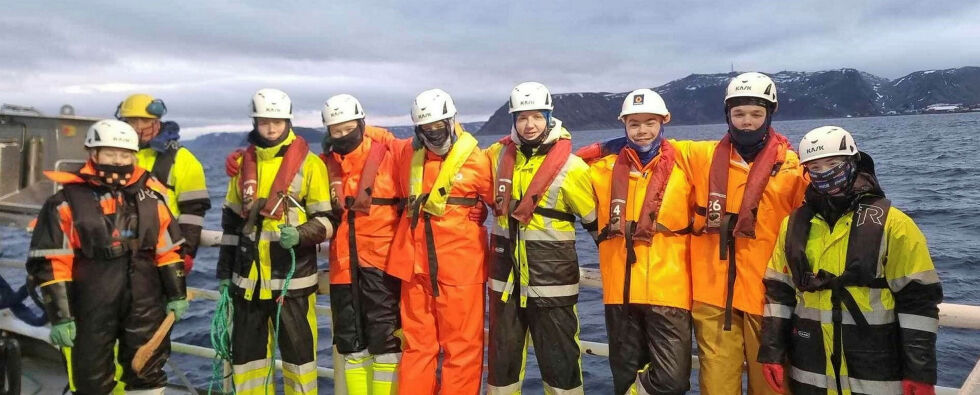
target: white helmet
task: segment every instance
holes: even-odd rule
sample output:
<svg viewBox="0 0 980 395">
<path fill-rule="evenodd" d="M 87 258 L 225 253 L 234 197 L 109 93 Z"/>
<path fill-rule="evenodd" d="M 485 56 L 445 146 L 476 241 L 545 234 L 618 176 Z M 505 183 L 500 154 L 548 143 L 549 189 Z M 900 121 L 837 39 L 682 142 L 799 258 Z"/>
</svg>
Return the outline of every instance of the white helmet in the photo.
<svg viewBox="0 0 980 395">
<path fill-rule="evenodd" d="M 251 117 L 257 118 L 292 119 L 292 105 L 289 96 L 284 92 L 277 89 L 265 88 L 259 90 L 253 95 L 251 104 L 252 108 Z"/>
<path fill-rule="evenodd" d="M 545 110 L 550 111 L 554 108 L 551 94 L 547 87 L 540 83 L 536 82 L 525 82 L 518 85 L 512 90 L 509 103 L 509 113 L 533 110 Z"/>
<path fill-rule="evenodd" d="M 414 125 L 418 126 L 429 123 L 454 117 L 457 112 L 457 110 L 452 99 L 448 93 L 438 88 L 424 91 L 417 96 L 413 103 L 411 115 Z"/>
<path fill-rule="evenodd" d="M 651 89 L 644 88 L 632 91 L 625 97 L 619 119 L 622 121 L 626 115 L 646 113 L 659 115 L 665 118 L 663 123 L 669 122 L 670 118 L 670 114 L 662 97 Z"/>
<path fill-rule="evenodd" d="M 88 148 L 109 147 L 121 148 L 135 152 L 139 150 L 139 137 L 135 130 L 128 124 L 118 120 L 109 119 L 99 121 L 94 124 L 88 129 L 84 143 L 84 146 Z"/>
<path fill-rule="evenodd" d="M 799 149 L 801 164 L 814 160 L 828 157 L 839 156 L 852 156 L 858 153 L 858 150 L 855 141 L 849 132 L 842 128 L 834 126 L 824 126 L 812 130 L 807 133 L 800 142 Z"/>
<path fill-rule="evenodd" d="M 365 118 L 365 114 L 359 101 L 354 96 L 347 94 L 340 94 L 331 97 L 326 101 L 321 111 L 322 119 L 325 127 L 353 120 Z"/>
<path fill-rule="evenodd" d="M 741 97 L 749 97 L 758 98 L 771 103 L 774 109 L 778 106 L 776 87 L 774 82 L 766 75 L 756 72 L 749 72 L 738 75 L 731 80 L 726 90 L 725 102 L 727 103 L 729 99 Z"/>
</svg>

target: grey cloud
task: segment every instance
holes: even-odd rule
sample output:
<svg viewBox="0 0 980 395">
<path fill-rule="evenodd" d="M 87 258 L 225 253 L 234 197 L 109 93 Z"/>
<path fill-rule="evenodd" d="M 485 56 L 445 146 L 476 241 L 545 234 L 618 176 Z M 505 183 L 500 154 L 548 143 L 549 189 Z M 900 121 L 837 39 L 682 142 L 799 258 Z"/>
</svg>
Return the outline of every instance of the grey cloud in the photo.
<svg viewBox="0 0 980 395">
<path fill-rule="evenodd" d="M 393 2 L 389 3 L 213 1 L 203 2 L 21 2 L 7 6 L 0 22 L 4 35 L 0 48 L 7 55 L 0 60 L 0 101 L 34 105 L 53 113 L 64 102 L 74 103 L 80 113 L 107 116 L 128 92 L 147 91 L 167 100 L 173 118 L 190 127 L 220 124 L 247 124 L 247 101 L 255 89 L 277 86 L 291 94 L 299 112 L 312 115 L 329 95 L 345 92 L 359 96 L 372 116 L 388 119 L 407 116 L 411 100 L 419 91 L 438 86 L 452 93 L 463 114 L 471 117 L 489 114 L 504 102 L 513 84 L 529 80 L 541 81 L 557 92 L 586 91 L 627 91 L 641 86 L 652 87 L 692 73 L 726 72 L 732 62 L 738 70 L 817 70 L 851 66 L 892 79 L 918 69 L 954 67 L 980 64 L 980 49 L 962 44 L 980 39 L 980 5 L 972 1 L 950 1 L 940 5 L 903 0 L 887 2 L 824 1 L 820 2 L 746 2 L 722 6 L 715 2 L 514 2 Z"/>
</svg>

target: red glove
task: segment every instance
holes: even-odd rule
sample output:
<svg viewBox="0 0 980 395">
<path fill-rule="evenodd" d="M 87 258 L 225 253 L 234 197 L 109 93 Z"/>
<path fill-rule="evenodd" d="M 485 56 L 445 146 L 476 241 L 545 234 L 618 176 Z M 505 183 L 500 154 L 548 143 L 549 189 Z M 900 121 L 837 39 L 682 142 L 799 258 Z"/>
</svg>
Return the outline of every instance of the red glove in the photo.
<svg viewBox="0 0 980 395">
<path fill-rule="evenodd" d="M 240 166 L 238 160 L 243 154 L 244 150 L 240 148 L 231 152 L 226 158 L 226 173 L 229 177 L 233 177 L 238 175 Z"/>
<path fill-rule="evenodd" d="M 184 259 L 184 264 L 185 276 L 187 276 L 191 271 L 193 267 L 194 263 L 194 259 L 193 257 L 189 255 L 185 255 L 183 261 Z"/>
<path fill-rule="evenodd" d="M 470 220 L 475 222 L 479 224 L 483 224 L 486 220 L 488 216 L 488 210 L 485 204 L 479 202 L 469 210 L 468 217 Z"/>
<path fill-rule="evenodd" d="M 781 364 L 773 363 L 763 363 L 762 366 L 764 378 L 772 390 L 780 394 L 785 394 L 784 381 L 784 369 Z"/>
<path fill-rule="evenodd" d="M 935 395 L 935 388 L 933 384 L 929 384 L 906 379 L 902 381 L 903 395 Z"/>
</svg>

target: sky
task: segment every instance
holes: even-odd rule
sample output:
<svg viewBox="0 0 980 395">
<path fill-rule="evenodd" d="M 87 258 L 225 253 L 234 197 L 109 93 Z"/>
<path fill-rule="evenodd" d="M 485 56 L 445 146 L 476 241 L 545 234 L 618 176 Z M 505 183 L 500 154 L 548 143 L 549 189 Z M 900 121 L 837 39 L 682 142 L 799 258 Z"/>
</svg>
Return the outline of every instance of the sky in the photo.
<svg viewBox="0 0 980 395">
<path fill-rule="evenodd" d="M 243 131 L 250 128 L 249 105 L 252 94 L 260 88 L 281 88 L 293 98 L 296 126 L 322 127 L 319 111 L 327 97 L 345 92 L 357 96 L 366 108 L 369 124 L 408 125 L 411 101 L 421 91 L 439 86 L 454 97 L 463 121 L 483 121 L 506 101 L 514 84 L 532 80 L 546 84 L 553 92 L 621 92 L 643 87 L 655 87 L 690 74 L 738 71 L 814 71 L 850 67 L 892 79 L 920 70 L 980 65 L 980 2 L 952 0 L 939 2 L 909 1 L 651 1 L 413 1 L 409 2 L 335 1 L 174 1 L 34 1 L 6 2 L 0 15 L 0 102 L 34 107 L 46 113 L 56 113 L 62 104 L 72 104 L 80 116 L 111 117 L 118 103 L 131 93 L 149 93 L 166 101 L 170 113 L 164 118 L 179 122 L 186 137 L 217 131 Z"/>
</svg>

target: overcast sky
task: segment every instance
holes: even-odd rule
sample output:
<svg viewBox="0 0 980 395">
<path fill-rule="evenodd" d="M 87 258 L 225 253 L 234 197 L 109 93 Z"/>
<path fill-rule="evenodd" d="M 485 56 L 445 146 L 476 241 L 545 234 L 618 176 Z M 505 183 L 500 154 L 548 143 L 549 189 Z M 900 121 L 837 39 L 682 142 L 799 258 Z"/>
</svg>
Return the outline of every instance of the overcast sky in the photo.
<svg viewBox="0 0 980 395">
<path fill-rule="evenodd" d="M 810 71 L 852 67 L 891 79 L 919 70 L 980 65 L 980 1 L 784 1 L 750 2 L 684 1 L 673 2 L 561 1 L 481 1 L 472 3 L 418 0 L 386 3 L 327 1 L 207 1 L 68 1 L 7 1 L 0 16 L 0 102 L 33 106 L 50 114 L 67 102 L 81 115 L 108 117 L 127 94 L 143 92 L 165 99 L 170 111 L 166 118 L 180 122 L 186 136 L 209 131 L 246 130 L 250 125 L 248 103 L 253 92 L 266 86 L 284 89 L 293 99 L 297 126 L 320 126 L 319 109 L 326 97 L 340 93 L 352 93 L 364 103 L 371 124 L 407 125 L 411 101 L 422 90 L 440 86 L 454 96 L 464 121 L 484 120 L 506 100 L 513 85 L 528 80 L 541 81 L 556 93 L 587 91 L 617 92 L 660 85 L 689 74 L 727 72 L 733 62 L 736 70 L 774 72 L 783 70 Z"/>
</svg>

